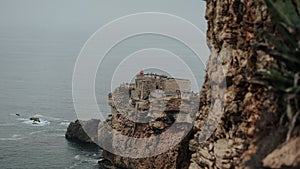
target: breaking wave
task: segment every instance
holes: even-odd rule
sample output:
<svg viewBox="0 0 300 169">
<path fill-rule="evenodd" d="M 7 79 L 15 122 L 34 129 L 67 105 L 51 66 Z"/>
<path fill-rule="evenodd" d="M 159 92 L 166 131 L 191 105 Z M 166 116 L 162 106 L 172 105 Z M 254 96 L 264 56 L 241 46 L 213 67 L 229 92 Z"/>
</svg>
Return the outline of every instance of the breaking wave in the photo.
<svg viewBox="0 0 300 169">
<path fill-rule="evenodd" d="M 15 135 L 17 134 L 13 135 L 11 136 L 13 137 L 5 138 L 0 138 L 0 141 L 15 141 L 20 140 L 25 138 L 20 137 L 20 135 Z"/>
</svg>

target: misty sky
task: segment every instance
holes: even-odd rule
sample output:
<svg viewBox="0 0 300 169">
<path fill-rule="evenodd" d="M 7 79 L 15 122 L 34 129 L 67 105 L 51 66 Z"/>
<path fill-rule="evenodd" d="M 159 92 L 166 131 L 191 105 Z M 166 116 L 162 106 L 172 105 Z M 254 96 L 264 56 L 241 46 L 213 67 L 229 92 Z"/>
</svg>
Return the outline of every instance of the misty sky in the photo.
<svg viewBox="0 0 300 169">
<path fill-rule="evenodd" d="M 62 112 L 69 112 L 73 110 L 65 110 L 70 105 L 60 104 L 67 102 L 62 98 L 72 99 L 71 90 L 73 72 L 76 59 L 82 47 L 92 34 L 107 23 L 126 15 L 143 12 L 156 12 L 167 13 L 181 17 L 191 22 L 206 33 L 206 22 L 204 18 L 205 8 L 205 1 L 201 0 L 112 0 L 6 0 L 0 0 L 0 77 L 5 83 L 0 83 L 0 91 L 6 93 L 6 99 L 0 103 L 4 105 L 11 104 L 15 107 L 15 102 L 22 103 L 24 111 L 31 111 L 32 108 L 34 112 L 49 110 L 55 106 L 54 114 L 58 109 Z M 194 61 L 195 56 L 187 51 L 186 47 L 176 41 L 159 37 L 142 36 L 142 37 L 126 41 L 113 49 L 110 56 L 108 53 L 107 62 L 99 67 L 96 89 L 101 89 L 98 94 L 101 106 L 107 105 L 107 94 L 110 90 L 109 82 L 111 76 L 107 76 L 109 69 L 114 74 L 112 65 L 118 66 L 118 59 L 122 59 L 139 49 L 154 47 L 158 48 L 167 49 L 181 56 L 187 56 L 185 61 L 190 64 L 191 67 L 195 67 L 198 81 L 203 81 L 204 73 L 204 65 L 198 60 Z M 185 34 L 192 40 L 203 38 L 200 43 L 193 44 L 199 47 L 206 47 L 206 40 L 204 35 L 194 34 L 184 26 L 172 27 L 180 34 Z M 145 25 L 157 24 L 168 32 L 170 29 L 168 22 L 163 24 L 156 23 L 159 19 L 148 21 Z M 172 62 L 168 59 L 168 66 L 172 68 L 171 72 L 182 72 L 179 65 L 171 66 L 178 62 Z M 209 54 L 208 50 L 201 50 L 201 54 L 207 57 Z M 134 64 L 141 65 L 144 60 L 135 60 Z M 123 27 L 114 31 L 118 33 L 127 28 Z M 97 51 L 103 47 L 97 43 L 96 46 Z M 132 77 L 130 73 L 126 79 L 130 81 Z M 124 26 L 132 30 L 132 25 Z M 99 115 L 97 111 L 87 111 Z M 86 104 L 86 108 L 90 108 L 90 104 Z M 83 67 L 89 69 L 90 65 Z M 128 73 L 123 71 L 123 76 Z M 148 57 L 153 58 L 152 53 Z M 12 100 L 13 101 L 9 103 L 5 101 Z M 140 68 L 134 71 L 138 72 Z M 31 108 L 27 108 L 29 104 Z M 104 39 L 104 41 L 111 39 Z"/>
<path fill-rule="evenodd" d="M 85 36 L 89 36 L 99 28 L 105 24 L 119 17 L 130 14 L 140 12 L 163 12 L 168 13 L 182 17 L 188 20 L 201 29 L 205 31 L 206 27 L 206 21 L 204 20 L 205 4 L 204 0 L 191 0 L 187 1 L 179 0 L 0 0 L 0 36 L 8 36 L 8 34 L 18 35 L 21 37 L 26 36 L 41 38 L 49 36 L 53 37 L 53 34 L 70 38 L 88 38 Z"/>
</svg>

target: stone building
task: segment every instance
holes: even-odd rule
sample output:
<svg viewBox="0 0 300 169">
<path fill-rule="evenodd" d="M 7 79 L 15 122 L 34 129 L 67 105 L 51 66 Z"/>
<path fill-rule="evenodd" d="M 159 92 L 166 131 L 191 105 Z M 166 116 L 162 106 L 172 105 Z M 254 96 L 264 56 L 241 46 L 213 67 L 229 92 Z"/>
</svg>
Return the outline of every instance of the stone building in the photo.
<svg viewBox="0 0 300 169">
<path fill-rule="evenodd" d="M 135 85 L 130 92 L 131 98 L 135 99 L 136 100 L 142 99 L 144 100 L 148 98 L 151 92 L 163 91 L 167 96 L 181 96 L 182 93 L 190 93 L 191 91 L 191 84 L 190 80 L 185 79 L 181 79 L 171 78 L 163 75 L 151 74 L 153 73 L 149 74 L 140 73 L 140 74 L 136 76 L 135 83 Z"/>
</svg>

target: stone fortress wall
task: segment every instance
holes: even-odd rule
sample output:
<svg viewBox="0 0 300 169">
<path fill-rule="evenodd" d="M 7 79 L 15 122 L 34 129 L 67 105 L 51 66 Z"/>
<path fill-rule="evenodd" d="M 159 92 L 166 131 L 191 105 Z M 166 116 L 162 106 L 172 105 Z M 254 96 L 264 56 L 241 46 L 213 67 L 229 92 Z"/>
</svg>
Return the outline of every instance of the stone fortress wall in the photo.
<svg viewBox="0 0 300 169">
<path fill-rule="evenodd" d="M 131 85 L 132 87 L 131 94 L 134 99 L 143 99 L 147 97 L 152 92 L 156 90 L 160 90 L 164 92 L 166 94 L 172 96 L 181 95 L 181 93 L 190 93 L 191 91 L 191 84 L 190 80 L 184 79 L 180 79 L 172 78 L 162 75 L 152 74 L 144 74 L 142 71 L 140 74 L 136 76 L 135 84 Z"/>
</svg>

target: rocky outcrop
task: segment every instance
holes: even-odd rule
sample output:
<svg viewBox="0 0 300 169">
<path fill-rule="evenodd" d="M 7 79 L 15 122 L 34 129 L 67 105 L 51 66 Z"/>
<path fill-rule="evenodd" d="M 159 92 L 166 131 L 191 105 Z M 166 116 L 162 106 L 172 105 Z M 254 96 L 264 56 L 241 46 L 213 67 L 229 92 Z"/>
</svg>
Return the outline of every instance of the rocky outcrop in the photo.
<svg viewBox="0 0 300 169">
<path fill-rule="evenodd" d="M 263 159 L 263 165 L 264 167 L 273 168 L 294 167 L 300 166 L 300 137 L 298 137 L 290 140 L 281 145 L 267 156 L 267 157 Z"/>
<path fill-rule="evenodd" d="M 133 168 L 166 169 L 180 168 L 182 169 L 187 168 L 188 164 L 188 160 L 190 155 L 188 148 L 188 135 L 182 142 L 166 152 L 162 154 L 147 158 L 133 158 L 123 157 L 109 152 L 104 149 L 102 155 L 106 160 L 101 161 L 98 163 L 102 166 L 107 166 L 107 162 L 108 163 L 112 164 L 111 168 L 122 168 L 135 169 Z M 152 127 L 148 125 L 136 125 L 134 128 L 134 124 L 123 117 L 119 116 L 107 120 L 107 122 L 113 126 L 116 130 L 120 132 L 124 135 L 132 137 L 145 137 L 154 136 L 157 130 Z M 152 151 L 155 149 L 159 149 L 161 147 L 156 147 L 156 144 L 147 144 L 147 145 L 130 142 L 127 140 L 120 140 L 113 137 L 110 142 L 111 146 L 116 145 L 125 145 L 132 146 L 132 151 L 133 153 L 135 148 L 140 148 L 145 149 L 145 153 Z M 176 135 L 179 131 L 184 129 L 177 128 L 174 132 L 171 132 L 169 136 L 163 139 L 157 140 L 157 142 L 170 142 L 175 141 Z M 99 126 L 100 127 L 99 132 L 99 142 L 104 141 L 102 136 L 108 133 L 105 129 Z M 160 126 L 164 129 L 165 127 Z"/>
<path fill-rule="evenodd" d="M 40 122 L 40 118 L 36 117 L 31 117 L 30 120 L 32 120 L 34 122 Z"/>
<path fill-rule="evenodd" d="M 261 34 L 265 31 L 274 33 L 274 28 L 266 7 L 261 0 L 251 0 L 247 1 L 239 0 L 207 0 L 207 5 L 206 18 L 208 21 L 208 29 L 207 34 L 211 55 L 207 66 L 208 70 L 205 82 L 200 94 L 200 109 L 194 127 L 195 134 L 189 145 L 192 152 L 190 169 L 211 168 L 215 169 L 222 168 L 263 168 L 263 164 L 268 167 L 278 167 L 279 163 L 269 162 L 276 157 L 269 154 L 286 140 L 287 126 L 279 122 L 283 112 L 280 97 L 273 91 L 265 85 L 257 80 L 259 76 L 256 72 L 267 69 L 270 65 L 274 63 L 274 59 L 254 46 L 261 44 L 267 43 Z M 211 103 L 213 86 L 210 84 L 217 84 L 211 76 L 214 72 L 218 72 L 220 69 L 224 71 L 227 84 L 226 90 L 224 94 L 224 106 L 218 126 L 209 139 L 205 141 L 201 140 L 200 135 L 206 130 L 204 122 L 207 118 L 208 114 L 215 103 Z M 297 153 L 289 151 L 292 155 L 293 159 Z M 285 164 L 285 158 L 281 158 L 281 164 Z M 280 150 L 281 154 L 289 150 Z M 264 161 L 261 160 L 268 156 Z M 293 164 L 297 164 L 294 160 Z"/>
<path fill-rule="evenodd" d="M 211 53 L 207 68 L 206 80 L 200 93 L 200 108 L 196 115 L 196 120 L 192 131 L 177 145 L 163 154 L 147 158 L 128 158 L 119 156 L 103 150 L 103 155 L 106 159 L 99 165 L 106 166 L 111 165 L 110 168 L 160 168 L 221 169 L 242 168 L 252 169 L 261 168 L 299 168 L 299 132 L 294 132 L 291 139 L 286 141 L 288 126 L 281 122 L 284 104 L 276 93 L 261 82 L 257 80 L 260 75 L 256 74 L 258 70 L 265 70 L 275 63 L 274 59 L 255 46 L 258 44 L 265 44 L 271 46 L 262 36 L 263 31 L 275 33 L 274 24 L 271 20 L 266 7 L 261 0 L 206 0 L 207 4 L 206 18 L 208 22 L 207 38 Z M 120 111 L 113 109 L 113 114 L 106 122 L 114 129 L 124 135 L 132 137 L 144 137 L 155 136 L 158 132 L 163 132 L 172 124 L 159 117 L 151 116 L 156 118 L 152 124 L 136 124 L 130 120 L 134 108 L 126 107 Z M 217 97 L 211 93 L 216 89 L 221 87 L 224 92 L 222 96 L 224 108 L 221 112 L 221 119 L 213 118 L 207 121 L 211 109 L 218 106 Z M 101 136 L 109 133 L 102 124 L 99 128 L 99 142 L 106 142 L 112 145 L 134 145 L 138 147 L 145 147 L 145 146 L 118 139 L 113 137 L 106 140 Z M 213 73 L 224 72 L 227 86 L 215 86 L 220 82 L 213 78 Z M 207 139 L 200 136 L 209 129 L 213 129 L 213 133 Z M 173 136 L 184 128 L 176 130 L 169 138 L 163 141 L 172 141 Z M 173 111 L 161 113 L 166 117 Z M 148 145 L 145 150 L 146 153 L 148 149 L 156 145 Z M 217 128 L 211 127 L 217 124 Z M 117 104 L 121 104 L 117 99 Z"/>
<path fill-rule="evenodd" d="M 99 161 L 100 166 L 108 168 L 127 168 L 132 169 L 136 168 L 159 169 L 170 169 L 177 168 L 184 169 L 188 167 L 190 155 L 188 144 L 189 138 L 192 134 L 189 131 L 179 144 L 176 144 L 165 152 L 158 153 L 158 155 L 140 158 L 140 157 L 134 158 L 136 149 L 142 149 L 145 157 L 153 152 L 162 150 L 168 144 L 176 141 L 181 138 L 187 127 L 191 127 L 192 123 L 188 120 L 193 117 L 193 113 L 188 112 L 197 112 L 197 107 L 193 106 L 193 101 L 198 101 L 198 96 L 189 101 L 183 101 L 179 98 L 174 98 L 163 100 L 152 98 L 151 103 L 148 107 L 144 105 L 141 110 L 134 108 L 134 103 L 128 100 L 128 88 L 125 86 L 119 86 L 112 95 L 109 102 L 112 108 L 112 115 L 105 121 L 109 126 L 114 129 L 115 134 L 104 126 L 104 122 L 99 125 L 98 135 L 100 144 L 103 143 L 110 147 L 114 150 L 121 149 L 122 153 L 126 148 L 127 155 L 131 155 L 131 157 L 123 157 L 115 153 L 114 154 L 104 149 L 102 155 L 106 160 Z M 145 123 L 136 123 L 130 120 L 135 117 L 143 115 L 151 122 Z M 151 137 L 157 137 L 151 142 L 134 142 L 129 138 L 149 138 Z M 118 139 L 118 133 L 128 137 L 125 139 Z M 167 134 L 163 137 L 157 136 L 165 131 L 168 130 Z M 162 106 L 159 102 L 165 102 L 165 109 L 160 107 Z M 179 106 L 185 112 L 179 115 Z M 177 120 L 177 125 L 173 126 L 175 119 Z M 144 100 L 145 103 L 149 104 L 147 100 Z M 107 135 L 112 132 L 111 136 Z M 124 146 L 117 147 L 122 144 Z M 148 112 L 143 110 L 148 109 Z"/>
<path fill-rule="evenodd" d="M 97 120 L 93 119 L 88 121 L 76 120 L 75 122 L 71 122 L 68 127 L 65 135 L 66 139 L 80 142 L 85 143 L 97 143 L 98 139 L 98 125 L 100 121 L 101 120 Z"/>
</svg>

